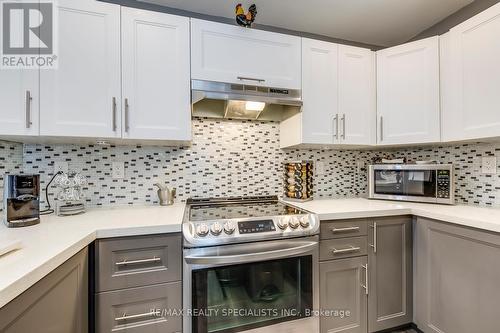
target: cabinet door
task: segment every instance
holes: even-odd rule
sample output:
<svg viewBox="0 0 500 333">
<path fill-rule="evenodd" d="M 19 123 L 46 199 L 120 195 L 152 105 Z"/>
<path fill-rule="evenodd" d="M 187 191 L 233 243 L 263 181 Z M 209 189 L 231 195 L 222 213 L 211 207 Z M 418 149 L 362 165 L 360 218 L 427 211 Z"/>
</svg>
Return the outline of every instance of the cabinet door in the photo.
<svg viewBox="0 0 500 333">
<path fill-rule="evenodd" d="M 439 78 L 439 39 L 437 36 L 382 50 L 377 52 L 377 92 L 378 144 L 402 144 L 440 142 L 440 101 Z"/>
<path fill-rule="evenodd" d="M 313 144 L 329 144 L 338 143 L 339 131 L 338 107 L 337 103 L 338 89 L 338 45 L 336 44 L 303 38 L 302 43 L 302 72 L 303 82 L 302 91 L 303 97 L 302 126 L 302 143 Z"/>
<path fill-rule="evenodd" d="M 376 97 L 375 74 L 375 53 L 369 49 L 340 45 L 339 50 L 338 73 L 338 111 L 340 119 L 340 139 L 342 144 L 363 145 L 376 144 Z"/>
<path fill-rule="evenodd" d="M 46 333 L 88 333 L 88 254 L 86 248 L 64 263 L 12 301 L 0 309 L 0 333 L 25 333 L 29 332 Z"/>
<path fill-rule="evenodd" d="M 123 131 L 123 137 L 133 139 L 174 140 L 191 140 L 190 72 L 189 35 L 189 18 L 122 7 L 122 79 L 124 104 Z"/>
<path fill-rule="evenodd" d="M 364 288 L 366 281 L 366 272 L 367 258 L 365 256 L 347 259 L 342 259 L 325 262 L 320 263 L 320 309 L 327 311 L 349 311 L 349 316 L 322 316 L 320 320 L 320 333 L 334 332 L 351 333 L 366 333 L 367 329 L 367 296 Z"/>
<path fill-rule="evenodd" d="M 301 37 L 292 36 L 252 29 L 248 29 L 237 26 L 193 19 L 191 19 L 191 66 L 193 79 L 232 83 L 256 85 L 280 88 L 301 89 L 301 84 L 300 70 L 301 66 Z"/>
<path fill-rule="evenodd" d="M 482 332 L 497 332 L 498 328 L 500 289 L 497 284 L 500 279 L 500 267 L 497 262 L 500 255 L 500 236 L 496 233 L 482 232 L 475 229 L 458 226 L 418 217 L 415 227 L 416 233 L 416 303 L 415 320 L 420 329 L 429 333 L 459 333 Z"/>
<path fill-rule="evenodd" d="M 500 136 L 500 95 L 497 90 L 500 85 L 500 43 L 498 42 L 500 34 L 500 4 L 497 4 L 450 30 L 448 59 L 443 60 L 442 66 L 449 66 L 450 70 L 443 77 L 450 89 L 450 94 L 444 97 L 450 98 L 443 109 L 443 139 L 447 141 L 469 139 L 475 139 Z"/>
<path fill-rule="evenodd" d="M 39 75 L 39 71 L 34 69 L 30 70 L 14 70 L 1 70 L 0 75 L 0 100 L 2 104 L 0 108 L 0 135 L 17 135 L 30 136 L 39 134 L 39 85 L 38 81 Z"/>
<path fill-rule="evenodd" d="M 378 219 L 370 226 L 368 239 L 371 244 L 368 258 L 369 266 L 369 282 L 370 290 L 368 298 L 368 332 L 374 332 L 407 324 L 412 322 L 413 311 L 412 300 L 412 240 L 411 217 L 393 217 L 389 218 Z"/>
<path fill-rule="evenodd" d="M 120 7 L 116 5 L 98 1 L 88 0 L 77 1 L 71 0 L 61 0 L 57 2 L 59 44 L 58 57 L 58 69 L 41 71 L 40 134 L 46 136 L 101 137 L 121 137 L 120 114 L 121 87 L 120 82 Z"/>
</svg>

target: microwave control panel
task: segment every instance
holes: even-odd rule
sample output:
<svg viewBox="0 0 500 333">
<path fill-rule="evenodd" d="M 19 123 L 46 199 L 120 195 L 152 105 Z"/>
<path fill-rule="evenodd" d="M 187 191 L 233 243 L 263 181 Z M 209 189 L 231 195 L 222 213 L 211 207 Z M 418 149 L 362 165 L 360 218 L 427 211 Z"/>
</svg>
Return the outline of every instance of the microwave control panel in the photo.
<svg viewBox="0 0 500 333">
<path fill-rule="evenodd" d="M 451 184 L 451 175 L 449 170 L 438 170 L 437 173 L 437 197 L 439 198 L 448 199 L 450 198 Z"/>
</svg>

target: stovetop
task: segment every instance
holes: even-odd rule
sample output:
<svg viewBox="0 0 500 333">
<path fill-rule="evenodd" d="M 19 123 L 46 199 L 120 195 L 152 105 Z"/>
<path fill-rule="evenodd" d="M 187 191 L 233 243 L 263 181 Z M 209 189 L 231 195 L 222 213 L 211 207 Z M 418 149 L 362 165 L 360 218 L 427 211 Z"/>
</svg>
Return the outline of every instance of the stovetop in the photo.
<svg viewBox="0 0 500 333">
<path fill-rule="evenodd" d="M 189 221 L 206 221 L 218 219 L 260 218 L 258 217 L 308 214 L 307 212 L 295 207 L 280 202 L 277 197 L 247 197 L 243 198 L 213 199 L 214 200 L 204 199 L 192 199 L 187 201 L 190 206 L 190 212 Z"/>
<path fill-rule="evenodd" d="M 309 236 L 319 233 L 319 220 L 316 215 L 292 206 L 278 200 L 277 196 L 224 198 L 206 199 L 192 199 L 188 200 L 183 226 L 184 246 L 189 247 L 215 246 L 225 244 Z"/>
</svg>

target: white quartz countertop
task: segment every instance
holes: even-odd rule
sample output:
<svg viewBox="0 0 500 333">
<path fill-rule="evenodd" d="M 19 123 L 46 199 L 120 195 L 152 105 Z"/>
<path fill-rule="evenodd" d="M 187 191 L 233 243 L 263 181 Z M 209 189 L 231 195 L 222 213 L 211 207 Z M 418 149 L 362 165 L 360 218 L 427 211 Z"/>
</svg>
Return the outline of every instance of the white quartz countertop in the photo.
<svg viewBox="0 0 500 333">
<path fill-rule="evenodd" d="M 185 207 L 185 203 L 177 203 L 172 206 L 160 207 L 162 206 L 124 207 L 93 209 L 84 214 L 70 217 L 42 216 L 40 224 L 33 226 L 21 228 L 8 228 L 0 221 L 0 247 L 18 240 L 22 243 L 22 248 L 4 255 L 0 257 L 0 308 L 19 295 L 60 265 L 98 238 L 129 236 L 180 232 Z"/>
<path fill-rule="evenodd" d="M 325 199 L 315 200 L 303 203 L 289 202 L 288 203 L 295 206 L 317 214 L 321 220 L 332 220 L 354 218 L 381 217 L 385 216 L 406 215 L 411 215 L 433 219 L 488 231 L 500 233 L 500 209 L 459 205 L 455 206 L 451 206 L 432 204 L 409 203 L 392 201 L 372 200 L 360 198 L 354 198 L 352 199 Z"/>
<path fill-rule="evenodd" d="M 22 248 L 0 257 L 0 307 L 5 305 L 96 239 L 101 238 L 142 235 L 180 232 L 185 208 L 185 204 L 180 203 L 167 207 L 122 207 L 91 210 L 85 214 L 71 217 L 59 217 L 53 216 L 42 217 L 40 225 L 16 229 L 9 229 L 1 223 L 0 227 L 0 248 L 17 240 L 22 241 Z M 327 220 L 405 215 L 409 214 L 443 221 L 493 232 L 500 233 L 500 209 L 472 207 L 468 206 L 451 206 L 383 201 L 355 198 L 353 199 L 331 199 L 315 200 L 304 203 L 288 202 L 293 205 L 318 214 L 321 220 Z"/>
</svg>

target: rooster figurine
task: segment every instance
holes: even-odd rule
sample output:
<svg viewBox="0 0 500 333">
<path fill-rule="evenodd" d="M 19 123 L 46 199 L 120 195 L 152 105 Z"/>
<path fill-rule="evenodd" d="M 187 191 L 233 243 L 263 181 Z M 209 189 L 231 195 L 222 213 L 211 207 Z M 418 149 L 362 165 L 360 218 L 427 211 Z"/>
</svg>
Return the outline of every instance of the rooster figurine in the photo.
<svg viewBox="0 0 500 333">
<path fill-rule="evenodd" d="M 255 19 L 257 14 L 257 8 L 255 4 L 251 5 L 249 8 L 248 13 L 245 14 L 245 12 L 242 6 L 242 4 L 238 4 L 236 7 L 236 21 L 240 26 L 245 27 L 251 27 L 251 26 Z"/>
</svg>

